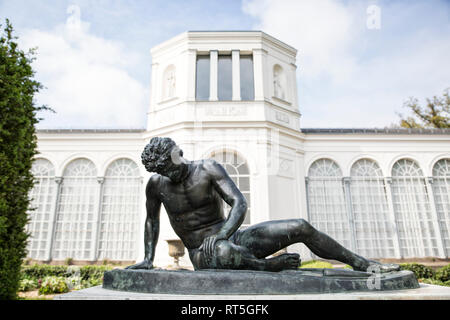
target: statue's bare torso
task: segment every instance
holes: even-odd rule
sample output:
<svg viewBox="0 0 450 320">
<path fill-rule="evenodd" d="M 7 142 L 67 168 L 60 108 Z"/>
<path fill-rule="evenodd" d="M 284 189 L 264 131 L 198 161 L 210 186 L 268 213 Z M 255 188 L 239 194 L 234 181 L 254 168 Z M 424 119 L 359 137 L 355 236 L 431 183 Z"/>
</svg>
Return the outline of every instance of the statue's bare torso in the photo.
<svg viewBox="0 0 450 320">
<path fill-rule="evenodd" d="M 157 174 L 152 177 L 149 184 L 148 192 L 154 194 L 164 206 L 168 215 L 171 225 L 173 229 L 183 242 L 187 249 L 191 249 L 198 248 L 202 243 L 205 237 L 215 234 L 221 229 L 226 220 L 223 210 L 223 201 L 212 180 L 214 177 L 212 160 L 196 161 L 191 162 L 190 172 L 187 178 L 181 183 L 174 183 L 167 177 Z"/>
</svg>

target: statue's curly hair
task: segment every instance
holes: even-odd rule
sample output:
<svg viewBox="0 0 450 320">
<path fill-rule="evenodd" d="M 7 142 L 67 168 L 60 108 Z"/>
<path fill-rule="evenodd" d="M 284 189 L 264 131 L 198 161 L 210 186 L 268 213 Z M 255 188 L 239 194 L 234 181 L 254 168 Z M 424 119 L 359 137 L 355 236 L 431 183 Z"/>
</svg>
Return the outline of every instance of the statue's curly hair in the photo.
<svg viewBox="0 0 450 320">
<path fill-rule="evenodd" d="M 153 137 L 150 141 L 146 146 L 143 151 L 141 157 L 142 162 L 148 172 L 155 172 L 159 169 L 164 167 L 171 158 L 171 154 L 172 148 L 176 146 L 176 144 L 171 138 L 165 137 Z M 180 156 L 184 155 L 183 154 L 182 150 L 178 150 L 180 151 Z"/>
</svg>

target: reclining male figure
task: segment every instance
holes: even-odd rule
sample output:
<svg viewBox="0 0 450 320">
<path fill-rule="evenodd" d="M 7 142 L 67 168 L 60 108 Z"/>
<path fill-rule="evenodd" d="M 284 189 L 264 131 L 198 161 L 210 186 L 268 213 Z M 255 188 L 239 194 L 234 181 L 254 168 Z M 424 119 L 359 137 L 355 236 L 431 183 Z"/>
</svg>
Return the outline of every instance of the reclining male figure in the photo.
<svg viewBox="0 0 450 320">
<path fill-rule="evenodd" d="M 188 161 L 182 157 L 183 153 L 171 138 L 154 137 L 142 152 L 142 161 L 148 171 L 158 173 L 150 177 L 146 189 L 146 205 L 147 213 L 144 238 L 145 244 L 145 260 L 127 268 L 132 269 L 152 269 L 155 249 L 159 234 L 159 214 L 162 203 L 165 207 L 172 227 L 186 247 L 195 270 L 206 269 L 239 269 L 269 271 L 278 271 L 298 268 L 301 259 L 297 253 L 288 253 L 269 258 L 267 257 L 284 248 L 295 243 L 304 243 L 313 253 L 322 258 L 337 260 L 352 266 L 354 270 L 367 271 L 371 266 L 382 272 L 388 272 L 400 269 L 398 265 L 383 264 L 362 257 L 345 248 L 329 236 L 317 230 L 306 221 L 302 219 L 279 220 L 263 222 L 244 229 L 239 229 L 244 219 L 247 208 L 246 200 L 221 165 L 213 160 Z M 232 207 L 226 219 L 222 209 L 223 200 Z"/>
</svg>

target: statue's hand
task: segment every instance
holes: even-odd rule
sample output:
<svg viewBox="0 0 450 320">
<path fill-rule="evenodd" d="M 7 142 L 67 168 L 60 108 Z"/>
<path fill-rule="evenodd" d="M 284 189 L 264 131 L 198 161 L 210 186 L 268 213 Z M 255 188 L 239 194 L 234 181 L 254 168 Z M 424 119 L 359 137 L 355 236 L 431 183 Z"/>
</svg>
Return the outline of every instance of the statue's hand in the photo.
<svg viewBox="0 0 450 320">
<path fill-rule="evenodd" d="M 227 240 L 226 236 L 220 234 L 216 234 L 205 238 L 202 244 L 199 249 L 203 251 L 206 257 L 207 258 L 209 259 L 213 257 L 216 242 L 220 240 Z"/>
<path fill-rule="evenodd" d="M 153 269 L 153 264 L 152 262 L 148 260 L 145 260 L 141 262 L 127 267 L 124 269 L 141 269 L 148 270 Z"/>
</svg>

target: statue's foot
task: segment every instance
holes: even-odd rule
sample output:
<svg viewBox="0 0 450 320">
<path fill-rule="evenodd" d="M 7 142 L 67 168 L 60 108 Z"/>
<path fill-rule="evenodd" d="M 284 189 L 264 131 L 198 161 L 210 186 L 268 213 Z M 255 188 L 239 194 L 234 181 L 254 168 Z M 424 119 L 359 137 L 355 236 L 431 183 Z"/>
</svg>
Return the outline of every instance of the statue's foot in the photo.
<svg viewBox="0 0 450 320">
<path fill-rule="evenodd" d="M 300 255 L 295 253 L 287 253 L 271 258 L 267 259 L 267 270 L 270 271 L 293 270 L 295 270 L 299 267 L 300 263 Z"/>
<path fill-rule="evenodd" d="M 147 270 L 153 269 L 153 264 L 150 262 L 145 260 L 141 262 L 136 264 L 125 267 L 125 269 L 129 269 L 134 270 L 138 269 Z"/>
<path fill-rule="evenodd" d="M 369 265 L 366 270 L 363 271 L 374 273 L 386 273 L 400 270 L 400 266 L 396 264 L 384 264 L 373 260 L 369 260 Z"/>
</svg>

